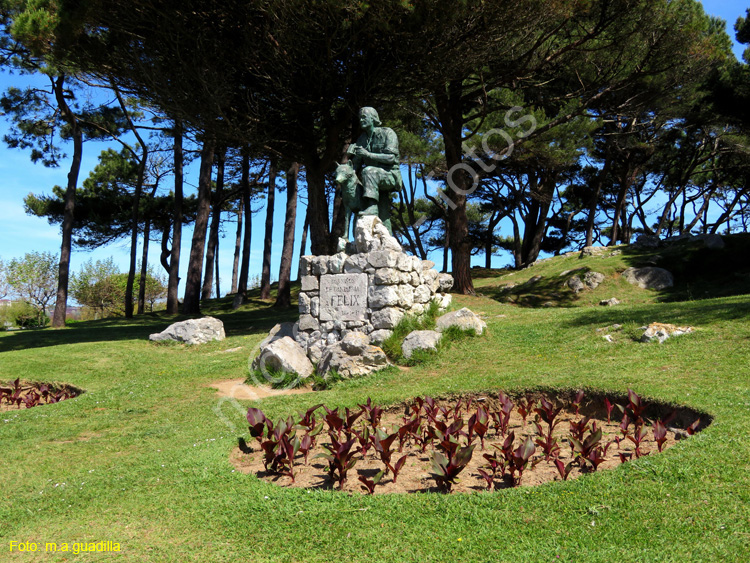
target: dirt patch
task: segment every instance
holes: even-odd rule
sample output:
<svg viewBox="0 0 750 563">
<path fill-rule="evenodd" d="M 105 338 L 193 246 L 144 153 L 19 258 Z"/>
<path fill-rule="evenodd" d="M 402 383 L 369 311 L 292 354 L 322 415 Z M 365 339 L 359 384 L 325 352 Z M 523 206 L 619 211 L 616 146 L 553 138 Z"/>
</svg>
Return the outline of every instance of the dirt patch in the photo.
<svg viewBox="0 0 750 563">
<path fill-rule="evenodd" d="M 262 386 L 251 386 L 246 384 L 244 379 L 238 378 L 211 383 L 209 387 L 216 389 L 220 397 L 234 398 L 240 400 L 259 400 L 264 398 L 282 395 L 288 395 L 308 393 L 314 391 L 308 387 L 303 387 L 291 389 L 274 389 L 270 387 Z"/>
<path fill-rule="evenodd" d="M 579 415 L 572 406 L 559 412 L 552 436 L 557 439 L 559 451 L 548 459 L 538 444 L 525 469 L 519 484 L 507 471 L 497 470 L 490 488 L 499 489 L 519 486 L 534 486 L 562 478 L 553 460 L 557 459 L 570 469 L 567 479 L 575 479 L 594 470 L 575 452 L 570 440 L 572 423 L 581 423 L 585 416 L 589 418 L 587 436 L 594 434 L 594 427 L 602 432 L 600 444 L 607 449 L 596 471 L 611 469 L 636 457 L 633 440 L 624 438 L 621 426 L 622 414 L 615 407 L 608 422 L 605 408 L 590 400 L 579 406 Z M 285 486 L 304 488 L 338 489 L 338 483 L 330 478 L 328 460 L 315 456 L 330 453 L 323 444 L 331 444 L 328 424 L 323 422 L 326 413 L 318 410 L 318 424 L 324 424 L 324 429 L 317 437 L 317 442 L 309 452 L 307 464 L 301 452 L 294 457 L 294 478 L 267 470 L 264 463 L 264 453 L 258 441 L 249 437 L 230 453 L 230 461 L 237 470 Z M 514 434 L 513 449 L 518 449 L 528 436 L 534 441 L 540 439 L 536 421 L 544 432 L 549 426 L 533 412 L 524 420 L 515 407 L 511 412 L 504 434 L 491 418 L 482 448 L 481 440 L 474 434 L 474 450 L 470 461 L 450 490 L 459 493 L 488 490 L 488 482 L 479 472 L 492 473 L 485 455 L 502 457 L 500 450 L 508 435 Z M 408 436 L 401 447 L 397 438 L 393 443 L 392 466 L 405 455 L 405 460 L 395 483 L 391 474 L 385 475 L 374 489 L 375 494 L 406 493 L 437 491 L 432 460 L 433 451 L 440 449 L 435 439 L 424 448 Z M 640 441 L 639 455 L 656 455 L 659 449 L 654 437 L 653 427 L 647 422 L 672 415 L 662 445 L 662 451 L 688 436 L 685 429 L 701 415 L 686 408 L 676 412 L 672 406 L 652 406 L 642 414 L 655 416 L 643 422 L 648 434 Z M 362 455 L 359 442 L 355 442 L 356 464 L 349 471 L 342 490 L 350 492 L 366 492 L 359 476 L 372 480 L 385 466 L 371 443 L 366 454 Z M 488 412 L 500 412 L 501 403 L 490 395 L 475 395 L 466 409 L 467 397 L 462 400 L 464 409 L 458 416 L 467 422 L 458 438 L 461 448 L 470 441 L 466 433 L 470 416 L 480 407 Z M 386 434 L 392 434 L 414 417 L 414 410 L 407 404 L 391 408 L 384 412 L 377 426 Z M 448 413 L 445 423 L 457 420 L 451 410 L 456 408 L 456 399 L 436 401 L 437 409 Z M 366 424 L 362 415 L 352 427 L 351 437 L 355 437 L 354 429 L 361 433 Z M 699 428 L 705 427 L 711 419 L 703 417 Z M 429 419 L 424 417 L 424 432 L 428 433 Z M 636 433 L 632 423 L 629 428 L 629 436 Z M 434 419 L 441 420 L 444 415 L 438 414 Z M 344 432 L 340 442 L 348 440 Z"/>
</svg>

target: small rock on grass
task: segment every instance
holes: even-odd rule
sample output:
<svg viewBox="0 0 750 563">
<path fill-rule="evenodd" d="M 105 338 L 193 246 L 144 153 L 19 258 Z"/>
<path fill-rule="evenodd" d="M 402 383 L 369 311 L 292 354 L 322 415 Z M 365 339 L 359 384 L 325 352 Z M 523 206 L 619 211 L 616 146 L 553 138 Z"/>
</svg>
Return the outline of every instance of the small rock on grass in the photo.
<svg viewBox="0 0 750 563">
<path fill-rule="evenodd" d="M 402 351 L 405 358 L 410 358 L 415 350 L 436 350 L 437 345 L 442 336 L 440 332 L 428 330 L 422 330 L 409 333 L 402 343 Z"/>
<path fill-rule="evenodd" d="M 694 327 L 680 327 L 675 325 L 663 323 L 651 323 L 646 329 L 641 338 L 641 342 L 650 342 L 655 340 L 662 343 L 669 338 L 693 332 Z"/>
<path fill-rule="evenodd" d="M 218 319 L 211 317 L 204 317 L 199 319 L 191 319 L 171 324 L 164 331 L 150 335 L 148 340 L 155 341 L 174 341 L 192 345 L 206 343 L 215 340 L 221 341 L 225 339 L 225 334 L 223 323 Z"/>
<path fill-rule="evenodd" d="M 477 315 L 467 308 L 462 308 L 460 310 L 445 314 L 437 319 L 437 331 L 442 331 L 454 325 L 463 331 L 474 330 L 477 335 L 481 335 L 486 327 L 486 323 L 480 319 Z"/>
</svg>

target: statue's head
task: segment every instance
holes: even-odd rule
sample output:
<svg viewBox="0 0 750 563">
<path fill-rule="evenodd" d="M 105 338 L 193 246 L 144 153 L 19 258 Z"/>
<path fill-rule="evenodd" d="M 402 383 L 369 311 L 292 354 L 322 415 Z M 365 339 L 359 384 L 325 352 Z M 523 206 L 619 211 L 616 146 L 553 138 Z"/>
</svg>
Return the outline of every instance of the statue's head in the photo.
<svg viewBox="0 0 750 563">
<path fill-rule="evenodd" d="M 367 128 L 367 122 L 371 123 L 375 126 L 381 126 L 382 124 L 380 120 L 377 112 L 374 108 L 370 107 L 364 107 L 360 109 L 359 114 L 360 124 L 364 130 Z"/>
</svg>

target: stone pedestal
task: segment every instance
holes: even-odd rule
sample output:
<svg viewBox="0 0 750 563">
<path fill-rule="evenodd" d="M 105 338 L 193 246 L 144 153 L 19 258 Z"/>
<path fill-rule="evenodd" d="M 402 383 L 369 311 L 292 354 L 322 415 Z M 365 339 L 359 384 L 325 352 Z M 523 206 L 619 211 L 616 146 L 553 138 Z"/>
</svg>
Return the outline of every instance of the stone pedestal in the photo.
<svg viewBox="0 0 750 563">
<path fill-rule="evenodd" d="M 366 337 L 368 342 L 379 343 L 386 339 L 399 321 L 407 314 L 416 315 L 422 314 L 434 299 L 442 311 L 452 302 L 449 291 L 453 283 L 452 276 L 440 273 L 433 269 L 434 263 L 405 253 L 398 242 L 387 230 L 378 217 L 361 217 L 357 223 L 354 242 L 347 244 L 347 251 L 329 256 L 302 256 L 300 262 L 301 290 L 299 296 L 300 319 L 294 326 L 293 337 L 311 361 L 324 371 L 334 364 L 330 359 L 339 355 L 340 342 L 355 333 L 360 333 Z M 381 349 L 369 344 L 367 354 L 362 354 L 361 359 L 348 348 L 345 362 L 348 366 L 357 365 L 345 370 L 352 375 L 363 375 L 381 367 L 384 362 L 372 360 L 373 356 L 380 357 L 372 348 Z"/>
</svg>

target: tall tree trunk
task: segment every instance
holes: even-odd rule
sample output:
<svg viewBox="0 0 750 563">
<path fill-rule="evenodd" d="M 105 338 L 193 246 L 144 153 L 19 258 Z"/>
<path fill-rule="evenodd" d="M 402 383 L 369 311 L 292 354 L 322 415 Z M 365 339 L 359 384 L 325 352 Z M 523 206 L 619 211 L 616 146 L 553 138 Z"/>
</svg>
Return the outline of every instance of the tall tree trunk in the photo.
<svg viewBox="0 0 750 563">
<path fill-rule="evenodd" d="M 447 273 L 449 268 L 450 244 L 450 235 L 447 216 L 444 220 L 444 233 L 443 256 L 443 260 L 441 272 Z"/>
<path fill-rule="evenodd" d="M 307 246 L 307 242 L 309 227 L 309 207 L 306 207 L 306 211 L 303 226 L 303 230 L 301 234 L 300 251 L 300 256 L 305 255 L 305 251 Z"/>
<path fill-rule="evenodd" d="M 275 305 L 277 307 L 289 307 L 291 304 L 290 287 L 291 279 L 291 271 L 293 258 L 297 205 L 297 181 L 299 168 L 299 164 L 295 162 L 290 167 L 287 172 L 287 179 L 286 186 L 287 194 L 282 252 L 280 265 L 277 298 Z"/>
<path fill-rule="evenodd" d="M 551 204 L 551 199 L 542 201 L 532 198 L 530 209 L 525 221 L 524 235 L 522 244 L 521 267 L 525 267 L 531 265 L 537 260 L 546 229 L 547 223 L 547 218 Z"/>
<path fill-rule="evenodd" d="M 169 261 L 171 250 L 169 246 L 169 235 L 172 228 L 171 221 L 165 227 L 162 233 L 160 244 L 161 251 L 160 252 L 159 260 L 167 275 L 169 275 L 170 269 L 170 261 Z"/>
<path fill-rule="evenodd" d="M 216 189 L 214 194 L 208 243 L 206 254 L 206 265 L 201 295 L 201 300 L 206 300 L 210 298 L 213 284 L 215 256 L 217 252 L 223 193 L 224 175 L 224 171 L 226 148 L 220 148 L 216 153 L 217 168 Z"/>
<path fill-rule="evenodd" d="M 112 87 L 121 109 L 127 121 L 129 128 L 135 136 L 141 148 L 141 155 L 139 160 L 138 173 L 133 201 L 130 257 L 130 261 L 125 294 L 125 318 L 132 318 L 134 309 L 133 296 L 133 290 L 137 265 L 138 226 L 139 222 L 140 203 L 148 159 L 148 147 L 141 137 L 130 116 L 123 98 L 117 88 Z M 138 158 L 138 155 L 131 149 L 134 158 Z"/>
<path fill-rule="evenodd" d="M 271 296 L 270 279 L 271 260 L 272 246 L 274 205 L 275 203 L 276 179 L 276 164 L 272 159 L 269 166 L 268 188 L 266 209 L 264 248 L 263 252 L 260 293 L 260 299 L 269 300 Z"/>
<path fill-rule="evenodd" d="M 240 300 L 234 302 L 237 306 L 241 304 L 247 291 L 248 280 L 249 276 L 249 262 L 251 249 L 252 223 L 251 195 L 249 175 L 250 161 L 249 156 L 243 152 L 241 164 L 241 185 L 243 201 L 243 205 L 245 210 L 245 220 L 242 257 L 240 269 L 238 287 L 236 296 L 240 296 Z"/>
<path fill-rule="evenodd" d="M 744 193 L 744 190 L 738 189 L 732 201 L 726 209 L 713 225 L 710 231 L 711 234 L 716 234 L 718 230 L 722 223 L 726 222 L 728 231 L 730 227 L 730 223 L 732 215 L 732 211 L 739 201 Z"/>
<path fill-rule="evenodd" d="M 308 166 L 306 172 L 308 191 L 309 226 L 311 243 L 311 254 L 316 255 L 325 255 L 329 254 L 329 219 L 328 206 L 325 191 L 325 178 L 324 171 L 317 166 Z"/>
<path fill-rule="evenodd" d="M 174 144 L 173 150 L 174 168 L 174 191 L 173 228 L 171 255 L 169 263 L 169 272 L 167 302 L 167 314 L 179 314 L 179 300 L 178 295 L 181 240 L 183 217 L 182 207 L 183 201 L 183 130 L 181 121 L 175 121 L 173 132 Z"/>
<path fill-rule="evenodd" d="M 448 203 L 447 211 L 449 242 L 451 251 L 452 273 L 454 282 L 452 292 L 464 294 L 475 294 L 471 275 L 471 243 L 469 235 L 467 210 L 467 194 L 471 191 L 473 179 L 464 171 L 452 174 L 454 189 L 446 195 L 452 203 Z M 454 81 L 448 84 L 446 90 L 438 92 L 435 97 L 445 149 L 446 164 L 449 171 L 462 164 L 463 160 L 462 144 L 463 128 L 463 114 L 462 85 L 460 81 Z"/>
<path fill-rule="evenodd" d="M 307 241 L 309 226 L 309 205 L 305 212 L 305 218 L 303 223 L 303 227 L 301 235 L 300 249 L 299 256 L 301 257 L 305 255 L 305 250 L 307 245 Z M 300 272 L 298 267 L 297 274 L 297 279 L 299 282 L 300 276 Z"/>
<path fill-rule="evenodd" d="M 198 189 L 198 207 L 192 240 L 182 312 L 189 315 L 200 313 L 200 297 L 202 272 L 207 229 L 210 210 L 210 198 L 211 176 L 214 157 L 215 144 L 212 139 L 207 139 L 202 143 Z"/>
<path fill-rule="evenodd" d="M 147 213 L 144 222 L 143 247 L 142 252 L 140 273 L 139 280 L 138 303 L 137 313 L 142 315 L 145 311 L 145 296 L 147 277 L 150 230 L 151 223 L 150 218 Z M 154 186 L 150 195 L 150 197 L 153 201 L 158 185 L 158 181 Z"/>
<path fill-rule="evenodd" d="M 621 185 L 618 194 L 615 207 L 615 213 L 612 226 L 612 230 L 610 240 L 607 246 L 612 246 L 616 245 L 621 237 L 620 228 L 620 224 L 621 216 L 624 214 L 627 203 L 627 194 L 630 188 L 639 172 L 639 168 L 634 168 L 627 173 L 621 176 Z"/>
<path fill-rule="evenodd" d="M 511 213 L 510 217 L 513 227 L 514 238 L 513 239 L 513 245 L 514 269 L 520 269 L 523 263 L 522 252 L 522 240 L 518 223 L 515 213 Z"/>
<path fill-rule="evenodd" d="M 499 220 L 500 214 L 497 212 L 493 212 L 493 214 L 490 218 L 487 230 L 487 237 L 485 241 L 485 259 L 486 257 L 485 265 L 486 269 L 491 269 L 492 257 L 492 249 L 494 241 L 494 232 Z"/>
<path fill-rule="evenodd" d="M 220 264 L 219 240 L 217 240 L 215 248 L 215 257 L 214 261 L 215 265 L 215 277 L 216 297 L 217 299 L 221 297 L 219 268 Z"/>
<path fill-rule="evenodd" d="M 588 247 L 593 245 L 593 234 L 594 230 L 596 213 L 598 206 L 603 180 L 597 180 L 595 189 L 589 205 L 586 227 L 586 237 L 584 246 Z"/>
<path fill-rule="evenodd" d="M 69 270 L 72 241 L 76 188 L 81 164 L 83 144 L 83 135 L 77 119 L 65 100 L 64 87 L 65 75 L 52 79 L 52 84 L 57 104 L 70 128 L 70 134 L 74 144 L 73 158 L 67 177 L 67 183 L 64 200 L 64 212 L 62 226 L 62 239 L 59 265 L 58 270 L 58 283 L 55 307 L 52 322 L 53 328 L 61 328 L 65 326 L 69 278 Z"/>
<path fill-rule="evenodd" d="M 231 291 L 232 295 L 237 293 L 238 285 L 238 280 L 239 266 L 241 254 L 243 217 L 243 211 L 244 207 L 242 198 L 241 197 L 238 203 L 237 218 L 237 226 L 235 242 Z"/>
</svg>

